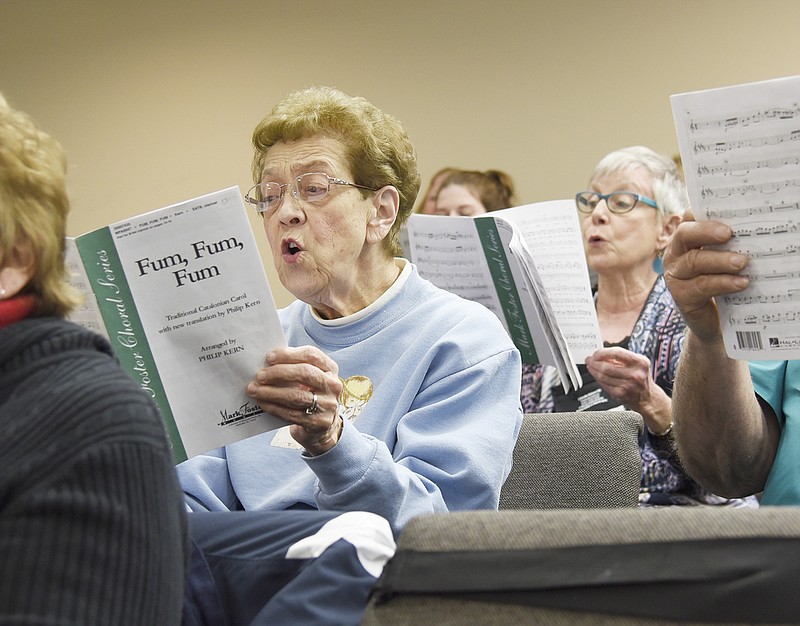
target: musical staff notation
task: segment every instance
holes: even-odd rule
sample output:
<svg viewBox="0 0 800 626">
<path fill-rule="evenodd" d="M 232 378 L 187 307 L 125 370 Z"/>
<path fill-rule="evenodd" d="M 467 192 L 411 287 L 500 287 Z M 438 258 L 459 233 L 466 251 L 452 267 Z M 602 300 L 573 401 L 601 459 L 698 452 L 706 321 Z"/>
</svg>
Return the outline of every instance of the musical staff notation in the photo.
<svg viewBox="0 0 800 626">
<path fill-rule="evenodd" d="M 693 143 L 693 150 L 695 154 L 710 152 L 717 154 L 724 153 L 731 151 L 751 148 L 761 148 L 767 146 L 773 146 L 788 142 L 800 141 L 800 129 L 784 133 L 763 137 L 759 137 L 747 139 L 738 139 L 727 141 L 705 142 L 697 141 Z"/>
<path fill-rule="evenodd" d="M 744 291 L 717 298 L 727 351 L 732 358 L 800 358 L 800 237 L 800 121 L 800 75 L 754 83 L 674 95 L 671 100 L 690 204 L 697 219 L 710 219 L 724 222 L 734 231 L 734 237 L 721 248 L 746 254 L 750 260 L 745 272 L 751 283 Z"/>
<path fill-rule="evenodd" d="M 733 228 L 734 234 L 734 238 L 739 240 L 743 238 L 766 236 L 795 233 L 800 231 L 800 225 L 793 221 L 787 221 L 789 222 L 776 224 L 769 226 L 759 226 L 753 227 L 747 224 Z"/>
<path fill-rule="evenodd" d="M 796 188 L 800 189 L 800 179 L 795 178 L 778 181 L 756 184 L 748 184 L 736 186 L 714 188 L 708 187 L 700 187 L 701 198 L 706 199 L 710 198 L 721 199 L 728 198 L 738 195 L 742 196 L 756 194 L 774 194 L 782 190 Z"/>
<path fill-rule="evenodd" d="M 762 260 L 779 259 L 785 257 L 792 257 L 800 254 L 800 245 L 789 244 L 785 246 L 776 248 L 771 247 L 761 250 L 751 250 L 747 248 L 740 248 L 732 247 L 731 250 L 737 252 L 748 255 L 751 260 Z"/>
<path fill-rule="evenodd" d="M 800 225 L 792 220 L 791 222 L 775 224 L 770 226 L 761 226 L 753 227 L 747 224 L 733 228 L 734 236 L 734 240 L 740 240 L 744 238 L 757 237 L 795 233 L 800 232 Z"/>
<path fill-rule="evenodd" d="M 736 115 L 699 120 L 690 120 L 688 128 L 692 134 L 709 130 L 720 130 L 724 131 L 777 120 L 792 120 L 800 118 L 800 108 L 796 103 L 789 107 L 778 107 L 774 106 Z"/>
<path fill-rule="evenodd" d="M 770 324 L 794 324 L 800 322 L 800 309 L 790 309 L 790 310 L 774 312 L 766 312 L 758 314 L 747 314 L 740 316 L 730 315 L 727 320 L 732 324 L 747 326 Z"/>
<path fill-rule="evenodd" d="M 469 239 L 474 239 L 474 237 L 466 233 L 452 232 L 421 232 L 416 234 L 417 237 L 422 239 L 438 241 L 461 241 Z"/>
<path fill-rule="evenodd" d="M 771 205 L 747 207 L 735 209 L 709 208 L 707 212 L 708 219 L 715 219 L 724 221 L 755 216 L 765 216 L 771 214 L 778 214 L 796 211 L 800 211 L 800 202 L 788 203 Z"/>
<path fill-rule="evenodd" d="M 454 251 L 460 253 L 472 253 L 477 252 L 478 248 L 477 245 L 458 245 L 445 247 L 425 244 L 421 245 L 415 245 L 415 250 L 419 251 L 423 251 L 427 253 L 437 253 L 448 254 Z"/>
<path fill-rule="evenodd" d="M 800 270 L 796 271 L 789 270 L 785 271 L 775 271 L 767 273 L 745 274 L 751 281 L 782 281 L 800 278 Z"/>
<path fill-rule="evenodd" d="M 791 289 L 780 293 L 746 295 L 742 293 L 724 296 L 723 300 L 727 304 L 737 307 L 745 305 L 762 304 L 760 305 L 800 302 L 800 289 Z"/>
<path fill-rule="evenodd" d="M 699 178 L 710 176 L 744 176 L 754 171 L 766 169 L 772 170 L 787 167 L 793 165 L 800 165 L 800 155 L 795 156 L 786 156 L 777 158 L 731 163 L 726 161 L 721 164 L 710 164 L 702 163 L 697 166 L 697 174 Z"/>
</svg>

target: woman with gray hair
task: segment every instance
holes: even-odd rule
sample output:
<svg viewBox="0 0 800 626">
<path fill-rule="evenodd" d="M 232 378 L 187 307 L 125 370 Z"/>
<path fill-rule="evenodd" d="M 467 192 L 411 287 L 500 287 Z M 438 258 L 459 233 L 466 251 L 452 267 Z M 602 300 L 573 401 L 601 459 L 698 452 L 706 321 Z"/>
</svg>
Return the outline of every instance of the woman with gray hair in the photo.
<svg viewBox="0 0 800 626">
<path fill-rule="evenodd" d="M 576 194 L 588 266 L 597 276 L 595 304 L 604 347 L 598 350 L 580 366 L 584 386 L 565 394 L 554 369 L 536 365 L 524 365 L 522 387 L 522 404 L 525 412 L 538 412 L 630 409 L 642 414 L 646 428 L 640 444 L 643 463 L 640 505 L 698 504 L 741 504 L 741 501 L 728 501 L 707 492 L 683 472 L 673 451 L 671 396 L 675 372 L 683 341 L 685 325 L 660 272 L 660 259 L 688 204 L 684 183 L 673 161 L 645 147 L 635 146 L 611 152 L 598 163 L 589 181 L 588 190 Z"/>
</svg>

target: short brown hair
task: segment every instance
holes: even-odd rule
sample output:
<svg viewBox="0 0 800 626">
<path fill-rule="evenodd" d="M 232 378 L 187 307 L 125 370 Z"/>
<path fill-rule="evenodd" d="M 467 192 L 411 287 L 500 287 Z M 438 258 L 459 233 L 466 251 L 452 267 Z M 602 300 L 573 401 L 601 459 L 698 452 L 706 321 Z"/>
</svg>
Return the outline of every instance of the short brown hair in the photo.
<svg viewBox="0 0 800 626">
<path fill-rule="evenodd" d="M 512 207 L 515 203 L 515 192 L 513 180 L 509 175 L 502 171 L 493 169 L 485 171 L 467 170 L 457 170 L 447 176 L 440 187 L 440 191 L 450 185 L 458 185 L 466 187 L 481 203 L 488 212 Z"/>
<path fill-rule="evenodd" d="M 275 106 L 272 110 L 255 128 L 252 140 L 255 151 L 252 168 L 254 182 L 260 182 L 268 150 L 279 141 L 287 142 L 319 136 L 326 136 L 340 141 L 346 147 L 346 158 L 356 184 L 375 189 L 390 185 L 398 190 L 400 198 L 398 215 L 386 243 L 394 256 L 401 253 L 398 235 L 401 226 L 412 212 L 420 184 L 415 150 L 406 132 L 398 120 L 380 110 L 362 97 L 353 97 L 331 87 L 314 87 L 293 93 Z"/>
</svg>

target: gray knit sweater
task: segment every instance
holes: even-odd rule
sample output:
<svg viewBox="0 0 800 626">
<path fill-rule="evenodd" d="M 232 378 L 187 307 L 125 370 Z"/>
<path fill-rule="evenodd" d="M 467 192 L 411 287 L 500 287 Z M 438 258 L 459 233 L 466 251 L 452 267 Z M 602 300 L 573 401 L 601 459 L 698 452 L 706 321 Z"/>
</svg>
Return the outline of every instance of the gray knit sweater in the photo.
<svg viewBox="0 0 800 626">
<path fill-rule="evenodd" d="M 187 547 L 185 514 L 162 422 L 152 402 L 118 366 L 105 339 L 62 320 L 33 317 L 0 329 L 0 624 L 161 625 L 180 624 Z"/>
</svg>

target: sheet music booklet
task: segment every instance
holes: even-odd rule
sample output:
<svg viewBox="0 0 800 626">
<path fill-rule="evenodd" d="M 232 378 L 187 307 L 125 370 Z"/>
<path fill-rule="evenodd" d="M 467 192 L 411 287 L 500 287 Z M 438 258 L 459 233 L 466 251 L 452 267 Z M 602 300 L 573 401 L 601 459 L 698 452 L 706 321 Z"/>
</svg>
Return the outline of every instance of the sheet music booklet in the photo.
<svg viewBox="0 0 800 626">
<path fill-rule="evenodd" d="M 176 463 L 206 451 L 285 425 L 284 421 L 266 414 L 244 392 L 270 349 L 286 345 L 269 285 L 238 187 L 233 187 L 153 211 L 67 240 L 67 259 L 71 283 L 86 295 L 84 306 L 69 319 L 108 337 L 122 365 L 157 404 L 163 416 Z"/>
<path fill-rule="evenodd" d="M 498 316 L 521 353 L 523 362 L 548 364 L 556 367 L 566 391 L 582 385 L 577 365 L 602 345 L 590 284 L 576 207 L 571 199 L 530 204 L 471 217 L 411 215 L 407 227 L 409 256 L 423 276 L 439 287 L 485 305 Z"/>
</svg>

